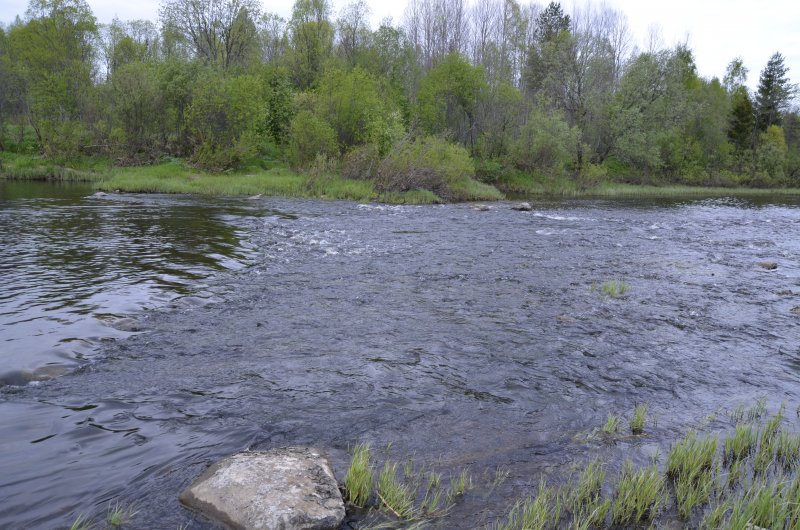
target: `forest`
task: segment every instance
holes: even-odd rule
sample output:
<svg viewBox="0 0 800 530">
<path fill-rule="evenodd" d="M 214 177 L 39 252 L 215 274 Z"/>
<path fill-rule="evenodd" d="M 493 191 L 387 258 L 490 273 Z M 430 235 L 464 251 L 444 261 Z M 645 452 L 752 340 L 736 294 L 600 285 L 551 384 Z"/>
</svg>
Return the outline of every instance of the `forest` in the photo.
<svg viewBox="0 0 800 530">
<path fill-rule="evenodd" d="M 289 20 L 265 11 L 258 0 L 162 0 L 158 21 L 136 20 L 99 24 L 85 0 L 32 0 L 25 14 L 0 30 L 0 150 L 72 167 L 96 159 L 113 166 L 147 166 L 178 158 L 191 167 L 213 172 L 282 166 L 303 174 L 332 174 L 371 182 L 384 191 L 428 190 L 447 200 L 469 197 L 469 187 L 493 185 L 502 190 L 523 190 L 538 179 L 552 179 L 585 188 L 606 182 L 764 188 L 800 186 L 800 115 L 794 103 L 797 92 L 780 51 L 761 69 L 756 92 L 747 89 L 748 70 L 740 58 L 732 57 L 723 79 L 700 77 L 688 44 L 666 46 L 653 36 L 646 50 L 637 47 L 623 12 L 588 4 L 568 15 L 557 2 L 521 4 L 514 0 L 411 0 L 400 23 L 386 19 L 374 30 L 366 2 L 358 0 L 335 13 L 327 0 L 296 0 Z"/>
</svg>

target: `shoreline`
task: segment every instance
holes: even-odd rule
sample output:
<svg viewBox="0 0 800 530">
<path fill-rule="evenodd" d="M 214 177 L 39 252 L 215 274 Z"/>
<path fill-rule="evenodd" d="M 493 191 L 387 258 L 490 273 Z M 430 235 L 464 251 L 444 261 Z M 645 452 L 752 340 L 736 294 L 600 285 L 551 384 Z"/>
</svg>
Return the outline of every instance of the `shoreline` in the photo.
<svg viewBox="0 0 800 530">
<path fill-rule="evenodd" d="M 339 175 L 310 175 L 297 173 L 284 166 L 265 167 L 250 167 L 234 172 L 213 173 L 193 168 L 181 160 L 176 159 L 149 166 L 107 167 L 88 164 L 83 167 L 68 167 L 51 164 L 41 164 L 33 157 L 14 155 L 11 162 L 0 166 L 0 180 L 15 181 L 81 182 L 93 184 L 96 190 L 107 192 L 189 194 L 214 197 L 259 195 L 292 198 L 309 198 L 327 200 L 346 200 L 392 204 L 441 204 L 446 202 L 430 190 L 414 190 L 402 192 L 379 192 L 372 181 L 347 179 Z M 531 176 L 528 187 L 507 187 L 475 181 L 468 200 L 456 202 L 470 202 L 537 199 L 587 199 L 644 198 L 660 199 L 690 197 L 695 198 L 742 197 L 800 197 L 800 188 L 764 188 L 666 185 L 662 186 L 608 182 L 581 189 L 568 179 L 549 178 L 536 180 Z"/>
</svg>

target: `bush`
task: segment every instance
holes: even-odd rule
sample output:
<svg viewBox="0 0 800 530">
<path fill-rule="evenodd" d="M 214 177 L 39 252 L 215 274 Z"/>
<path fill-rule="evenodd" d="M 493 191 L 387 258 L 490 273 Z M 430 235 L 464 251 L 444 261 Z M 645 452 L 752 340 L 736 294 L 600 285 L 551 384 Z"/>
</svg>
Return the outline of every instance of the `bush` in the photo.
<svg viewBox="0 0 800 530">
<path fill-rule="evenodd" d="M 253 76 L 242 76 L 224 79 L 212 72 L 210 72 L 196 84 L 194 97 L 187 113 L 187 121 L 197 146 L 192 158 L 193 163 L 206 169 L 221 170 L 236 167 L 245 159 L 256 154 L 258 142 L 255 138 L 260 106 L 259 99 L 252 96 L 259 92 L 259 79 Z"/>
<path fill-rule="evenodd" d="M 494 187 L 480 184 L 473 180 L 475 173 L 473 162 L 464 148 L 450 143 L 438 137 L 425 137 L 399 143 L 380 163 L 376 179 L 377 188 L 383 192 L 402 192 L 416 190 L 427 190 L 446 200 L 456 201 L 461 200 L 495 200 L 503 197 Z"/>
<path fill-rule="evenodd" d="M 380 156 L 378 147 L 374 144 L 369 144 L 352 149 L 345 155 L 342 166 L 342 174 L 345 178 L 358 180 L 365 179 L 374 179 L 377 175 L 378 168 L 380 164 Z"/>
<path fill-rule="evenodd" d="M 519 169 L 530 172 L 536 171 L 560 173 L 575 162 L 579 140 L 579 129 L 571 127 L 559 116 L 555 114 L 546 114 L 538 110 L 534 110 L 529 117 L 528 122 L 521 130 L 518 138 L 511 147 L 510 154 L 512 163 Z"/>
<path fill-rule="evenodd" d="M 299 112 L 292 121 L 290 126 L 289 149 L 289 162 L 292 167 L 300 169 L 306 168 L 317 159 L 318 155 L 333 157 L 339 156 L 335 130 L 324 120 L 319 118 L 309 111 L 305 110 Z"/>
</svg>

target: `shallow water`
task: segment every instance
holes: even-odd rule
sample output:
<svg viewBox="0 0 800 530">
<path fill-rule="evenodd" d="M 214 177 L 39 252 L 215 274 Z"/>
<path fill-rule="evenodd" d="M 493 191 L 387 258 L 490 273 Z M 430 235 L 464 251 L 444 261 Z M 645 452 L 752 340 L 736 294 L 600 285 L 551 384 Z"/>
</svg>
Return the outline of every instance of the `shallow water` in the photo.
<svg viewBox="0 0 800 530">
<path fill-rule="evenodd" d="M 179 283 L 204 304 L 164 302 L 151 290 L 131 309 L 142 332 L 99 344 L 84 367 L 60 378 L 24 387 L 4 387 L 0 405 L 0 528 L 68 526 L 81 512 L 102 517 L 111 498 L 139 507 L 133 527 L 211 526 L 177 505 L 177 493 L 214 460 L 238 450 L 310 443 L 328 452 L 341 479 L 346 469 L 348 447 L 362 440 L 390 449 L 392 459 L 414 459 L 446 474 L 469 467 L 477 484 L 435 528 L 474 528 L 505 514 L 515 498 L 528 495 L 540 476 L 561 477 L 571 464 L 597 455 L 617 463 L 625 454 L 643 462 L 710 412 L 767 394 L 773 404 L 785 399 L 793 411 L 800 399 L 799 316 L 791 311 L 800 304 L 800 211 L 797 204 L 732 200 L 642 201 L 576 201 L 536 205 L 533 212 L 512 212 L 505 203 L 481 213 L 466 205 L 411 207 L 275 199 L 214 201 L 137 196 L 77 200 L 136 203 L 135 211 L 159 211 L 140 222 L 141 246 L 154 249 L 147 227 L 166 217 L 180 217 L 177 227 L 212 221 L 235 234 L 221 244 L 236 265 L 224 267 L 215 258 Z M 610 445 L 587 436 L 612 412 L 628 412 L 637 402 L 648 402 L 657 421 L 644 436 Z M 208 255 L 207 238 L 175 227 L 171 245 L 183 244 L 183 259 L 153 258 L 176 272 L 195 269 Z M 601 295 L 602 282 L 623 279 L 631 290 L 620 300 Z M 92 311 L 117 314 L 103 306 L 129 297 L 96 283 L 102 302 Z M 511 472 L 500 488 L 490 488 L 488 478 L 500 467 Z M 90 237 L 102 249 L 103 223 L 75 241 Z M 52 281 L 45 266 L 39 289 L 45 292 Z M 762 270 L 760 261 L 776 261 L 777 271 Z"/>
</svg>

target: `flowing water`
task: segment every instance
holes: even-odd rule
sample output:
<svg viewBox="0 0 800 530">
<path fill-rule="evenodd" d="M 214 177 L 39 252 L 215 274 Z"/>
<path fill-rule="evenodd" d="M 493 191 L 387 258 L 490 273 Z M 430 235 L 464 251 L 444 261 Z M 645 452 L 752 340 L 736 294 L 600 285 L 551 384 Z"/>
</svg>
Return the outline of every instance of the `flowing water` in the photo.
<svg viewBox="0 0 800 530">
<path fill-rule="evenodd" d="M 177 494 L 212 462 L 237 450 L 312 444 L 328 453 L 341 480 L 346 470 L 348 446 L 370 441 L 380 458 L 413 459 L 446 475 L 469 468 L 476 484 L 434 528 L 481 528 L 504 514 L 516 498 L 529 495 L 541 476 L 562 478 L 571 465 L 597 455 L 615 464 L 627 456 L 644 463 L 692 425 L 723 428 L 707 415 L 766 394 L 772 403 L 800 404 L 800 204 L 784 200 L 573 201 L 535 205 L 534 212 L 513 212 L 505 202 L 479 212 L 469 205 L 387 206 L 267 198 L 218 200 L 134 195 L 89 196 L 89 189 L 0 183 L 0 268 L 4 285 L 0 300 L 0 462 L 0 528 L 67 527 L 81 513 L 101 518 L 112 499 L 137 506 L 134 528 L 214 527 L 178 505 Z M 609 444 L 591 435 L 610 412 L 625 413 L 640 402 L 649 402 L 652 418 L 645 435 Z M 603 282 L 624 280 L 630 291 L 619 299 L 602 294 Z M 498 488 L 490 485 L 498 468 L 510 475 Z M 345 527 L 358 527 L 360 514 L 354 514 Z M 758 266 L 764 260 L 777 263 L 776 271 Z"/>
</svg>

